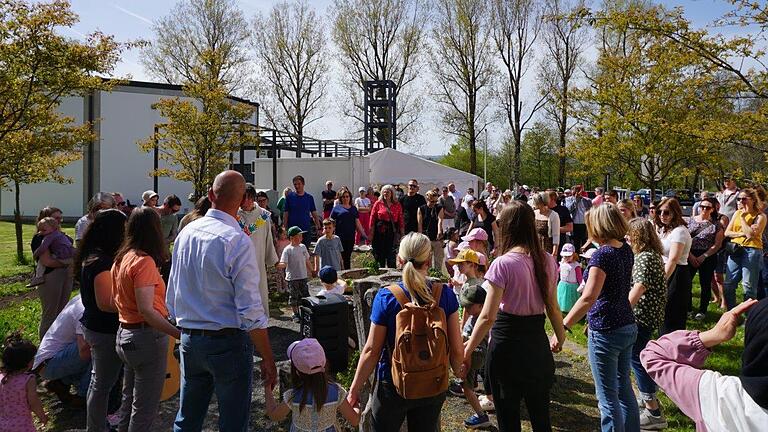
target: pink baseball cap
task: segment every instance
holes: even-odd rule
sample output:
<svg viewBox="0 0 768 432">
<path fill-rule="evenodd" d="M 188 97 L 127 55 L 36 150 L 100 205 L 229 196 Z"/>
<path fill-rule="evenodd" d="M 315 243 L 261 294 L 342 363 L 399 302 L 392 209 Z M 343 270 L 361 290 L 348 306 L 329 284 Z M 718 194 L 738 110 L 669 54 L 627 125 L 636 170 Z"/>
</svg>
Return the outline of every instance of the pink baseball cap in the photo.
<svg viewBox="0 0 768 432">
<path fill-rule="evenodd" d="M 488 234 L 481 228 L 474 228 L 465 236 L 460 239 L 468 242 L 474 240 L 488 241 Z"/>
<path fill-rule="evenodd" d="M 287 350 L 287 354 L 293 365 L 301 372 L 308 375 L 325 371 L 326 358 L 324 350 L 317 340 L 313 338 L 305 338 L 305 339 L 291 343 Z"/>
</svg>

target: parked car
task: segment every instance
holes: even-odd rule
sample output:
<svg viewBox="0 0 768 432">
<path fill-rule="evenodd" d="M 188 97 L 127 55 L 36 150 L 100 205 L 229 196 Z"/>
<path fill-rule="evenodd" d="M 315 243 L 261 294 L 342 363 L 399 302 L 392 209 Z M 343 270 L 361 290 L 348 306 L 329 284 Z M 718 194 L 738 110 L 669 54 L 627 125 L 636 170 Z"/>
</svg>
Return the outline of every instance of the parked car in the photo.
<svg viewBox="0 0 768 432">
<path fill-rule="evenodd" d="M 643 199 L 644 205 L 650 205 L 651 197 L 651 190 L 647 188 L 643 189 L 639 189 L 637 192 L 629 194 L 631 199 L 636 195 L 640 195 Z M 660 189 L 656 189 L 655 196 L 657 201 L 662 198 L 662 192 Z"/>
<path fill-rule="evenodd" d="M 692 212 L 692 207 L 694 203 L 694 196 L 689 189 L 670 189 L 665 192 L 665 197 L 675 197 L 681 205 L 683 212 L 683 216 L 691 216 Z"/>
</svg>

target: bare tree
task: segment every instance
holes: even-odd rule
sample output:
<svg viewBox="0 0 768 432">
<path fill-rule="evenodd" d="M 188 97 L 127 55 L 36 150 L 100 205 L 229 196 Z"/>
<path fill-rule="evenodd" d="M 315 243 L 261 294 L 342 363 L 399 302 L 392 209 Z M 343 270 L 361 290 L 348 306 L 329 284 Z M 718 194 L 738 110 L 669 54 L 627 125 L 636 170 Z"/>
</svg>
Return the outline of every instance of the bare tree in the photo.
<svg viewBox="0 0 768 432">
<path fill-rule="evenodd" d="M 540 86 L 542 94 L 547 96 L 547 103 L 545 107 L 546 114 L 555 124 L 558 130 L 559 140 L 559 152 L 558 185 L 565 186 L 566 180 L 566 155 L 565 151 L 568 131 L 573 127 L 573 123 L 569 124 L 574 75 L 582 60 L 582 53 L 587 42 L 586 30 L 580 21 L 580 15 L 586 8 L 583 0 L 577 0 L 577 4 L 571 5 L 570 0 L 547 0 L 542 22 L 543 30 L 543 42 L 547 55 L 541 62 Z"/>
<path fill-rule="evenodd" d="M 489 92 L 494 72 L 489 23 L 491 9 L 485 0 L 437 0 L 432 32 L 433 46 L 430 57 L 430 63 L 437 82 L 436 97 L 441 105 L 442 119 L 445 131 L 467 141 L 470 149 L 470 172 L 477 174 L 477 146 L 478 138 L 488 126 L 486 112 L 490 102 Z"/>
<path fill-rule="evenodd" d="M 300 0 L 290 4 L 286 2 L 275 5 L 267 18 L 259 14 L 254 21 L 254 33 L 253 44 L 261 72 L 256 79 L 256 88 L 263 102 L 272 102 L 261 105 L 269 123 L 276 127 L 284 128 L 296 136 L 298 157 L 302 147 L 302 139 L 307 125 L 322 117 L 321 105 L 326 92 L 328 63 L 324 23 L 309 6 L 305 0 Z"/>
<path fill-rule="evenodd" d="M 504 80 L 499 89 L 499 97 L 503 112 L 511 129 L 514 147 L 510 186 L 520 182 L 522 133 L 535 114 L 545 104 L 546 96 L 542 96 L 531 106 L 525 105 L 523 80 L 534 60 L 533 50 L 540 28 L 540 14 L 535 0 L 493 0 L 492 5 L 492 34 L 495 45 L 504 66 Z"/>
<path fill-rule="evenodd" d="M 340 60 L 348 78 L 342 82 L 350 101 L 342 109 L 343 114 L 352 119 L 363 121 L 363 98 L 364 80 L 391 80 L 396 84 L 398 135 L 399 140 L 407 140 L 412 127 L 419 117 L 422 107 L 422 95 L 411 85 L 417 78 L 425 47 L 425 34 L 428 21 L 427 0 L 335 0 L 330 13 L 332 22 L 332 38 L 340 53 Z"/>
<path fill-rule="evenodd" d="M 245 67 L 248 61 L 247 44 L 249 33 L 249 26 L 242 12 L 233 0 L 180 0 L 168 16 L 158 19 L 153 26 L 155 40 L 144 50 L 141 61 L 149 74 L 168 83 L 177 84 L 208 82 L 220 82 L 231 92 L 240 89 L 244 83 Z"/>
</svg>

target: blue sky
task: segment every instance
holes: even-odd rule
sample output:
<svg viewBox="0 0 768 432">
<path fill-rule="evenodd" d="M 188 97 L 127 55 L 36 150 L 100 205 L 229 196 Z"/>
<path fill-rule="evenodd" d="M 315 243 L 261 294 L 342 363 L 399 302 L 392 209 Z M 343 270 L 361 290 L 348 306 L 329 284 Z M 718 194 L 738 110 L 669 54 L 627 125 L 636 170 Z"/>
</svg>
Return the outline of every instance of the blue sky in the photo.
<svg viewBox="0 0 768 432">
<path fill-rule="evenodd" d="M 172 0 L 71 0 L 72 8 L 80 17 L 80 22 L 71 29 L 63 30 L 67 35 L 78 39 L 97 29 L 109 34 L 115 35 L 118 40 L 152 39 L 152 21 L 167 14 L 177 2 Z M 727 11 L 731 6 L 724 0 L 665 0 L 660 2 L 669 7 L 682 6 L 688 16 L 696 26 L 704 26 Z M 434 112 L 426 111 L 422 120 L 424 125 L 420 139 L 423 145 L 418 149 L 419 153 L 432 155 L 443 154 L 454 139 L 442 133 L 436 126 L 436 116 Z M 344 120 L 334 107 L 329 107 L 328 114 L 314 125 L 313 134 L 320 138 L 343 138 L 346 132 Z M 151 80 L 139 63 L 139 52 L 133 51 L 125 54 L 116 71 L 119 76 L 131 75 L 135 80 Z M 238 4 L 249 19 L 259 12 L 267 13 L 276 0 L 239 0 Z M 310 4 L 325 15 L 332 0 L 310 0 Z M 498 132 L 491 134 L 491 146 L 501 141 L 502 133 Z M 532 68 L 531 87 L 535 85 L 533 79 L 536 71 Z M 339 75 L 341 71 L 337 69 L 331 72 L 335 75 Z M 330 99 L 336 99 L 337 94 Z M 498 126 L 493 130 L 499 130 Z"/>
</svg>

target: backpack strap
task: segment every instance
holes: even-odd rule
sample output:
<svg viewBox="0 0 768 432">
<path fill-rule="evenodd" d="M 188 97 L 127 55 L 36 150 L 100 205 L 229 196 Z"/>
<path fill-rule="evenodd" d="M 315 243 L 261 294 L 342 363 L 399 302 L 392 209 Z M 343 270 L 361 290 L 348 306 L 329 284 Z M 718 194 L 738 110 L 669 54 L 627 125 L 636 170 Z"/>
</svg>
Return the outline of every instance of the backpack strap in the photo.
<svg viewBox="0 0 768 432">
<path fill-rule="evenodd" d="M 400 305 L 402 307 L 411 302 L 405 294 L 402 288 L 396 284 L 391 284 L 388 288 L 393 294 Z"/>
<path fill-rule="evenodd" d="M 442 291 L 443 287 L 443 283 L 438 283 L 436 288 L 433 288 L 433 292 L 434 302 L 433 307 L 439 307 Z"/>
</svg>

